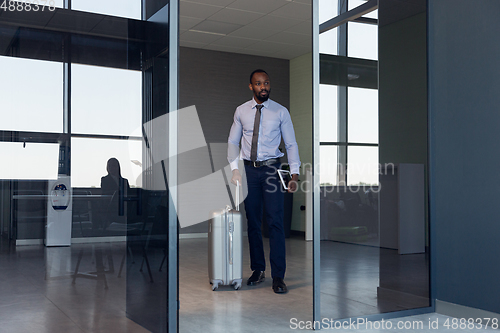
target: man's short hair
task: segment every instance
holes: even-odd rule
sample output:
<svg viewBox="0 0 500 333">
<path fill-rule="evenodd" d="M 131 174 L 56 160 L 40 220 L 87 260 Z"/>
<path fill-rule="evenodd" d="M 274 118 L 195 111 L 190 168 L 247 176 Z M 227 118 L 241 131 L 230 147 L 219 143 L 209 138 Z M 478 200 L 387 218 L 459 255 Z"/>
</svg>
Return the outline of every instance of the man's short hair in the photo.
<svg viewBox="0 0 500 333">
<path fill-rule="evenodd" d="M 264 73 L 269 76 L 267 72 L 261 69 L 257 69 L 255 70 L 250 74 L 250 78 L 249 79 L 250 83 L 252 83 L 252 79 L 254 74 L 259 73 Z"/>
</svg>

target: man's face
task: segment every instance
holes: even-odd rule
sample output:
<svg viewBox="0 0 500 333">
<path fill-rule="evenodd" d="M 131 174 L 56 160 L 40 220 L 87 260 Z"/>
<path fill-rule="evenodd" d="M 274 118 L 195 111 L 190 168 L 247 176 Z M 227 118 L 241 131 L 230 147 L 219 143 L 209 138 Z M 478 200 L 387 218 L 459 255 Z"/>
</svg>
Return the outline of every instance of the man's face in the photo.
<svg viewBox="0 0 500 333">
<path fill-rule="evenodd" d="M 252 90 L 254 94 L 256 101 L 261 103 L 266 101 L 269 97 L 271 89 L 270 82 L 268 75 L 264 73 L 255 73 L 252 78 L 252 82 L 249 86 L 250 90 Z"/>
</svg>

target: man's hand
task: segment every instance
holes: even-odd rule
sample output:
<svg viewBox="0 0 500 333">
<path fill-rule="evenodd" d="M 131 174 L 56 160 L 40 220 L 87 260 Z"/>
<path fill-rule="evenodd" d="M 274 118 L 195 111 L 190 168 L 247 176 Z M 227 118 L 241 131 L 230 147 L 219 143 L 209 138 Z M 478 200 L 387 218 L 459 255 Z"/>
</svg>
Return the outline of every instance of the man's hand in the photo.
<svg viewBox="0 0 500 333">
<path fill-rule="evenodd" d="M 241 187 L 242 183 L 242 177 L 238 169 L 234 169 L 232 172 L 232 177 L 231 182 L 235 185 L 237 185 L 237 181 L 240 183 L 238 183 Z"/>
<path fill-rule="evenodd" d="M 293 193 L 297 191 L 298 185 L 298 174 L 293 174 L 291 179 L 288 184 L 288 191 L 289 193 Z"/>
</svg>

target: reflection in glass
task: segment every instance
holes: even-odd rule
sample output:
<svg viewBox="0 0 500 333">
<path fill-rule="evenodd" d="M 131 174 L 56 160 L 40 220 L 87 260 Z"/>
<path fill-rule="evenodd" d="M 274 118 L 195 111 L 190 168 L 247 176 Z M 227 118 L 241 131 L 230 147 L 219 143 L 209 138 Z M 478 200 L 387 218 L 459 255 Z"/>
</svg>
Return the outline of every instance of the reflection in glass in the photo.
<svg viewBox="0 0 500 333">
<path fill-rule="evenodd" d="M 320 142 L 338 142 L 338 129 L 337 125 L 338 113 L 338 102 L 337 98 L 338 94 L 338 87 L 334 85 L 321 84 L 319 89 L 320 107 L 319 105 L 320 115 Z"/>
<path fill-rule="evenodd" d="M 374 60 L 378 60 L 378 25 L 365 24 L 361 23 L 349 22 L 348 25 L 348 53 L 347 53 L 349 57 L 369 59 Z"/>
<path fill-rule="evenodd" d="M 72 64 L 72 133 L 93 134 L 118 135 L 128 136 L 136 132 L 140 133 L 142 109 L 142 73 L 138 71 L 130 71 L 119 69 Z"/>
<path fill-rule="evenodd" d="M 0 179 L 11 179 L 40 180 L 57 179 L 59 160 L 59 144 L 34 143 L 32 142 L 25 143 L 21 142 L 0 142 L 0 152 L 5 159 L 0 165 Z"/>
<path fill-rule="evenodd" d="M 319 53 L 321 54 L 325 54 L 338 55 L 338 47 L 337 43 L 338 35 L 338 29 L 336 28 L 327 31 L 319 35 Z"/>
<path fill-rule="evenodd" d="M 378 147 L 371 147 L 349 146 L 348 151 L 347 183 L 349 186 L 358 185 L 363 185 L 378 186 L 379 181 L 378 176 L 379 171 L 378 164 Z"/>
<path fill-rule="evenodd" d="M 108 161 L 111 157 L 115 157 L 120 163 L 122 177 L 127 178 L 131 187 L 141 187 L 142 157 L 142 140 L 125 140 L 103 139 L 81 138 L 72 138 L 71 142 L 72 148 L 71 152 L 72 158 L 71 166 L 72 182 L 72 187 L 100 187 L 101 177 L 107 173 L 106 167 Z"/>
<path fill-rule="evenodd" d="M 0 100 L 0 130 L 7 130 L 45 132 L 63 132 L 63 67 L 61 63 L 45 61 L 0 56 L 0 66 L 2 70 L 2 75 L 0 79 L 0 90 L 2 98 Z"/>
<path fill-rule="evenodd" d="M 352 143 L 378 143 L 378 90 L 349 87 L 348 90 L 348 141 Z"/>
<path fill-rule="evenodd" d="M 348 3 L 348 10 L 351 10 L 367 2 L 365 1 L 367 0 L 349 0 Z M 378 10 L 375 10 L 371 12 L 364 15 L 362 16 L 364 17 L 376 19 L 378 18 Z"/>
<path fill-rule="evenodd" d="M 97 13 L 106 15 L 122 17 L 140 20 L 141 18 L 142 0 L 108 0 L 104 1 L 100 0 L 72 0 L 72 9 L 75 10 Z"/>
<path fill-rule="evenodd" d="M 319 3 L 319 23 L 321 24 L 330 19 L 338 15 L 338 1 L 326 0 L 320 0 Z"/>
<path fill-rule="evenodd" d="M 320 146 L 320 184 L 323 186 L 337 185 L 338 181 L 338 176 L 337 178 L 338 170 L 338 146 Z"/>
</svg>

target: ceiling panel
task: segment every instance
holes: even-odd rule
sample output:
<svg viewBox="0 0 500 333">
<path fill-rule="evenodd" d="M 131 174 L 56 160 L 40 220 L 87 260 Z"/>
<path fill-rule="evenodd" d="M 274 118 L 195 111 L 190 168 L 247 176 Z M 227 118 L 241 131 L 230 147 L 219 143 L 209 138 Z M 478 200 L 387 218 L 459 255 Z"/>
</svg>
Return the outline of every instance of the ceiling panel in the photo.
<svg viewBox="0 0 500 333">
<path fill-rule="evenodd" d="M 190 17 L 180 16 L 179 19 L 179 29 L 183 29 L 186 30 L 190 29 L 196 25 L 203 21 L 204 20 L 200 18 L 196 18 Z"/>
<path fill-rule="evenodd" d="M 243 10 L 260 13 L 267 14 L 289 3 L 289 1 L 285 0 L 237 0 L 226 7 L 231 8 Z"/>
<path fill-rule="evenodd" d="M 279 31 L 283 31 L 288 29 L 303 22 L 300 20 L 281 17 L 275 17 L 267 15 L 249 24 L 248 26 L 258 28 L 255 30 L 259 32 L 263 35 L 267 35 L 267 30 Z"/>
<path fill-rule="evenodd" d="M 309 36 L 300 34 L 293 33 L 285 31 L 284 31 L 271 36 L 265 39 L 267 41 L 282 43 L 295 44 L 299 44 L 305 41 L 306 41 L 310 40 Z"/>
<path fill-rule="evenodd" d="M 195 31 L 188 31 L 180 35 L 180 41 L 186 41 L 191 42 L 204 43 L 205 45 L 215 41 L 223 37 L 222 35 L 213 34 L 197 32 Z"/>
<path fill-rule="evenodd" d="M 311 18 L 311 7 L 310 5 L 292 2 L 287 4 L 270 13 L 270 15 L 296 19 L 303 20 L 307 20 Z"/>
<path fill-rule="evenodd" d="M 230 35 L 234 37 L 240 37 L 254 39 L 263 40 L 269 36 L 277 33 L 281 31 L 279 30 L 269 30 L 269 29 L 264 31 L 254 27 L 247 25 L 231 33 Z"/>
<path fill-rule="evenodd" d="M 201 31 L 215 33 L 222 34 L 226 35 L 242 27 L 242 25 L 223 22 L 220 22 L 208 20 L 205 20 L 200 23 L 192 28 L 191 30 Z"/>
<path fill-rule="evenodd" d="M 240 10 L 228 8 L 224 8 L 215 14 L 209 17 L 208 19 L 223 22 L 232 23 L 244 25 L 248 24 L 262 17 L 265 14 L 251 12 Z"/>
<path fill-rule="evenodd" d="M 219 11 L 224 7 L 208 5 L 196 3 L 181 1 L 180 4 L 180 16 L 185 16 L 194 18 L 198 18 L 205 19 Z"/>
<path fill-rule="evenodd" d="M 186 41 L 180 40 L 179 43 L 179 45 L 183 47 L 200 48 L 200 49 L 208 45 L 207 43 L 201 43 Z"/>
<path fill-rule="evenodd" d="M 286 31 L 291 32 L 303 34 L 311 36 L 312 34 L 312 21 L 310 20 L 306 21 L 287 29 Z"/>
<path fill-rule="evenodd" d="M 245 48 L 250 46 L 258 42 L 258 40 L 243 38 L 228 36 L 226 36 L 212 43 L 213 44 L 225 46 L 229 46 L 237 48 Z"/>
<path fill-rule="evenodd" d="M 224 7 L 234 2 L 236 0 L 192 0 L 184 1 L 186 0 L 181 0 L 181 4 L 183 2 L 200 3 L 199 4 L 213 5 L 217 6 Z"/>
</svg>

